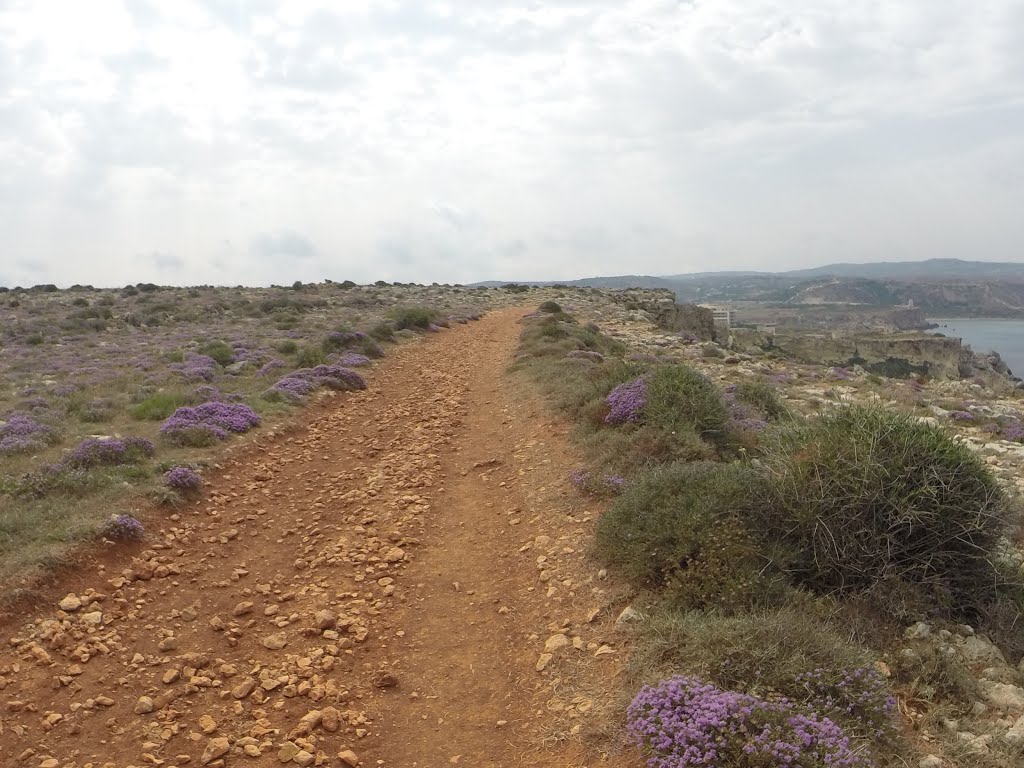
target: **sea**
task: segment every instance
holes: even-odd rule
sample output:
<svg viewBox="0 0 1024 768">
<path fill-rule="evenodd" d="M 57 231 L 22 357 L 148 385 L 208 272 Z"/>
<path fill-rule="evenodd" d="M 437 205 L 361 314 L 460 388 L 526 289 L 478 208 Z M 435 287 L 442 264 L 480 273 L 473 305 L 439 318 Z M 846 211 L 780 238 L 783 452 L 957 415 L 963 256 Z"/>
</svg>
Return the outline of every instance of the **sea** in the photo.
<svg viewBox="0 0 1024 768">
<path fill-rule="evenodd" d="M 963 344 L 968 345 L 977 353 L 998 352 L 1014 375 L 1024 377 L 1024 320 L 973 318 L 930 318 L 929 322 L 939 325 L 932 332 L 962 339 Z"/>
</svg>

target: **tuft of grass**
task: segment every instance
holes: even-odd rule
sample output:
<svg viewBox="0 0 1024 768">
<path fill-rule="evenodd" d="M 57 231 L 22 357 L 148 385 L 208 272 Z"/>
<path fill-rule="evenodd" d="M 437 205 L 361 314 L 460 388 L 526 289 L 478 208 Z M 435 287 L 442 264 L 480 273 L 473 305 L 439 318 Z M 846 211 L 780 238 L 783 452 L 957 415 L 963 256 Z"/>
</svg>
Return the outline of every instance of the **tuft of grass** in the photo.
<svg viewBox="0 0 1024 768">
<path fill-rule="evenodd" d="M 764 415 L 768 420 L 777 421 L 787 419 L 790 415 L 788 410 L 779 398 L 775 390 L 766 381 L 744 381 L 736 385 L 735 392 L 736 400 L 751 406 Z"/>
<path fill-rule="evenodd" d="M 152 421 L 163 420 L 169 417 L 177 408 L 187 405 L 191 399 L 184 393 L 173 391 L 164 391 L 150 395 L 130 409 L 130 414 L 134 419 Z"/>
<path fill-rule="evenodd" d="M 327 354 L 321 346 L 309 345 L 300 349 L 296 357 L 296 364 L 301 368 L 310 368 L 327 363 Z"/>
<path fill-rule="evenodd" d="M 199 347 L 198 352 L 211 358 L 223 367 L 231 364 L 234 360 L 234 351 L 231 346 L 222 340 L 214 340 L 203 344 Z"/>
</svg>

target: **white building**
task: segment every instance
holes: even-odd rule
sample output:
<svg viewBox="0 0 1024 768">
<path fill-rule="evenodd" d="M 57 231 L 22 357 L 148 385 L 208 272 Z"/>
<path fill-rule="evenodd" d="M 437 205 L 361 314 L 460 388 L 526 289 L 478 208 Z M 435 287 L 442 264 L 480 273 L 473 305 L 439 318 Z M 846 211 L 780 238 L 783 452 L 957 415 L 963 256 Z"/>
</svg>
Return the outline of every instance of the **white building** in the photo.
<svg viewBox="0 0 1024 768">
<path fill-rule="evenodd" d="M 720 305 L 701 304 L 700 306 L 708 309 L 712 311 L 714 322 L 723 324 L 727 327 L 731 327 L 735 321 L 736 317 L 734 309 L 728 306 Z"/>
</svg>

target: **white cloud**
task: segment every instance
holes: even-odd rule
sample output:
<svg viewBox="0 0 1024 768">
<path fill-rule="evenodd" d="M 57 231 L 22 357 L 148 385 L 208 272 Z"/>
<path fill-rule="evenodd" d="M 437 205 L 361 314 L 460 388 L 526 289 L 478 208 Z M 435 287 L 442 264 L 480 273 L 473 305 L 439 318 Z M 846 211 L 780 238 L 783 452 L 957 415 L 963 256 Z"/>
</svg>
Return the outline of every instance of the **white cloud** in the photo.
<svg viewBox="0 0 1024 768">
<path fill-rule="evenodd" d="M 0 0 L 0 199 L 6 243 L 0 274 L 21 282 L 121 284 L 173 274 L 180 282 L 289 282 L 323 277 L 458 282 L 499 277 L 566 278 L 598 273 L 674 273 L 707 267 L 783 268 L 834 260 L 952 256 L 1019 260 L 1024 228 L 1017 213 L 1024 160 L 1024 11 L 1015 0 L 714 0 L 540 0 L 344 2 L 245 0 L 107 0 L 71 5 L 53 0 Z"/>
</svg>

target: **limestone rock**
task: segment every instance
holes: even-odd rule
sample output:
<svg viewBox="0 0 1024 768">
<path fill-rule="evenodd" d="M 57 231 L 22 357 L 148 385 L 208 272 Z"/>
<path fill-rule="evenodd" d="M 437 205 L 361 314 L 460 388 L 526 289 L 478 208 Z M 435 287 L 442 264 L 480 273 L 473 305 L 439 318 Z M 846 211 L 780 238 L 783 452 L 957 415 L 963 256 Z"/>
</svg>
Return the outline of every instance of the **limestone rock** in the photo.
<svg viewBox="0 0 1024 768">
<path fill-rule="evenodd" d="M 230 744 L 228 738 L 224 737 L 219 737 L 210 740 L 207 745 L 201 757 L 201 764 L 207 765 L 228 752 L 230 748 Z"/>
</svg>

